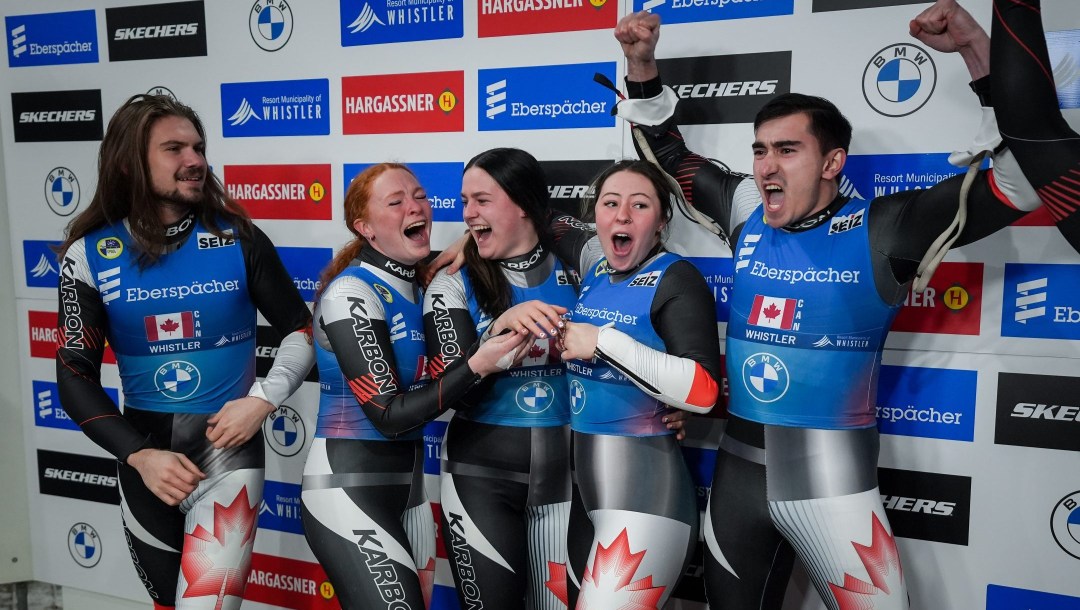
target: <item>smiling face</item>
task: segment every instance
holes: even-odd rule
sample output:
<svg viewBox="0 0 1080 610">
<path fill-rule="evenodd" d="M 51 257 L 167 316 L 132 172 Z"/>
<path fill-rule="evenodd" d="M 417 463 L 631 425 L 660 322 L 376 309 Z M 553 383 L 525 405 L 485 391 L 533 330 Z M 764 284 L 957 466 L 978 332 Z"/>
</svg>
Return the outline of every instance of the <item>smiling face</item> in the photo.
<svg viewBox="0 0 1080 610">
<path fill-rule="evenodd" d="M 611 268 L 617 272 L 625 272 L 637 266 L 657 244 L 664 224 L 662 206 L 655 188 L 650 180 L 641 174 L 629 171 L 618 171 L 607 178 L 598 188 L 595 209 L 596 229 L 602 248 Z"/>
<path fill-rule="evenodd" d="M 527 215 L 486 171 L 476 165 L 465 171 L 462 182 L 463 219 L 468 227 L 476 244 L 479 255 L 484 259 L 501 260 L 524 254 L 532 249 L 539 239 L 534 226 Z"/>
<path fill-rule="evenodd" d="M 204 142 L 192 122 L 184 117 L 170 115 L 157 119 L 150 128 L 147 155 L 147 165 L 150 173 L 152 192 L 164 202 L 189 206 L 198 204 L 204 200 L 204 185 L 207 169 Z"/>
<path fill-rule="evenodd" d="M 790 225 L 826 208 L 835 196 L 837 188 L 835 180 L 843 166 L 847 154 L 840 148 L 822 154 L 818 140 L 810 131 L 810 118 L 806 113 L 800 112 L 763 122 L 756 130 L 753 147 L 754 161 L 753 168 L 755 181 L 763 200 L 766 223 L 775 228 Z"/>
<path fill-rule="evenodd" d="M 432 212 L 426 193 L 413 175 L 406 170 L 394 168 L 384 172 L 372 182 L 370 195 L 363 218 L 354 221 L 354 227 L 377 251 L 394 260 L 412 266 L 430 254 L 430 232 Z"/>
</svg>

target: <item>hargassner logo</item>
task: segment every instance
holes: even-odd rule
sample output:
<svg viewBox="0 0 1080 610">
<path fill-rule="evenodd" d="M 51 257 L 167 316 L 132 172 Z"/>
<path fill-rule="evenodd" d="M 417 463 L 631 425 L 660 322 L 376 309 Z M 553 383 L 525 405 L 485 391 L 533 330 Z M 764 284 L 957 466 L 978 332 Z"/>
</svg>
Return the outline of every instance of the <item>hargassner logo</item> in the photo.
<svg viewBox="0 0 1080 610">
<path fill-rule="evenodd" d="M 904 332 L 952 334 L 976 336 L 980 334 L 981 320 L 982 294 L 984 263 L 942 262 L 926 288 L 921 294 L 910 290 L 891 327 L 893 331 Z"/>
<path fill-rule="evenodd" d="M 55 360 L 58 343 L 63 340 L 58 329 L 58 314 L 54 311 L 38 311 L 30 310 L 27 314 L 31 357 Z M 116 364 L 115 353 L 106 342 L 103 358 L 103 363 L 110 364 Z"/>
<path fill-rule="evenodd" d="M 302 535 L 304 532 L 301 520 L 301 485 L 267 479 L 264 483 L 263 492 L 263 498 L 259 508 L 258 519 L 258 527 L 262 529 L 268 529 Z"/>
<path fill-rule="evenodd" d="M 969 370 L 952 370 L 911 367 L 881 366 L 876 413 L 879 429 L 882 433 L 889 434 L 964 441 L 973 442 L 976 398 L 977 372 Z"/>
<path fill-rule="evenodd" d="M 293 16 L 289 2 L 285 0 L 256 0 L 249 12 L 249 31 L 255 44 L 265 51 L 276 51 L 284 47 L 290 40 L 293 28 Z"/>
<path fill-rule="evenodd" d="M 27 287 L 36 287 L 56 289 L 59 282 L 59 264 L 51 247 L 61 245 L 59 241 L 23 240 L 24 266 Z"/>
<path fill-rule="evenodd" d="M 793 14 L 794 0 L 634 0 L 633 6 L 635 11 L 645 10 L 661 15 L 663 23 L 682 23 Z"/>
<path fill-rule="evenodd" d="M 333 253 L 331 248 L 277 247 L 277 250 L 281 261 L 290 275 L 296 287 L 306 302 L 313 302 L 314 294 L 321 285 L 319 278 L 321 272 L 331 260 Z"/>
<path fill-rule="evenodd" d="M 892 6 L 916 4 L 926 4 L 932 2 L 932 0 L 813 0 L 812 12 L 823 12 Z"/>
<path fill-rule="evenodd" d="M 12 93 L 12 117 L 14 124 L 14 138 L 16 142 L 90 141 L 102 139 L 103 133 L 101 91 L 97 90 L 69 90 L 40 92 Z"/>
<path fill-rule="evenodd" d="M 303 80 L 226 83 L 221 84 L 222 129 L 224 137 L 247 137 L 325 135 L 330 134 L 329 105 L 329 79 L 308 79 Z"/>
<path fill-rule="evenodd" d="M 665 81 L 681 99 L 674 118 L 680 124 L 702 124 L 751 122 L 762 105 L 775 96 L 790 91 L 791 73 L 791 51 L 666 59 L 657 61 Z"/>
<path fill-rule="evenodd" d="M 844 167 L 844 176 L 846 183 L 850 185 L 844 194 L 849 197 L 867 200 L 903 191 L 929 188 L 967 170 L 948 164 L 948 153 L 915 153 L 908 154 L 852 155 L 848 157 Z M 989 168 L 989 160 L 983 163 L 983 168 Z"/>
<path fill-rule="evenodd" d="M 919 110 L 930 98 L 936 86 L 936 67 L 932 58 L 925 49 L 911 43 L 897 43 L 884 48 L 874 54 L 868 62 L 863 72 L 863 97 L 871 107 L 880 114 L 891 117 L 907 116 Z"/>
<path fill-rule="evenodd" d="M 5 31 L 7 35 L 9 68 L 49 65 L 87 63 L 95 63 L 99 61 L 98 44 L 95 11 L 91 10 L 11 16 L 5 16 Z"/>
<path fill-rule="evenodd" d="M 896 536 L 961 545 L 968 545 L 971 504 L 971 477 L 887 468 L 878 468 L 879 488 L 888 519 Z"/>
<path fill-rule="evenodd" d="M 244 592 L 245 599 L 260 603 L 283 607 L 313 610 L 328 610 L 341 607 L 334 594 L 334 589 L 321 566 L 317 563 L 303 561 L 259 553 L 253 553 L 251 557 L 251 567 Z"/>
<path fill-rule="evenodd" d="M 1051 593 L 991 584 L 987 586 L 986 599 L 986 610 L 1080 610 L 1080 597 L 1074 597 Z"/>
<path fill-rule="evenodd" d="M 592 63 L 479 70 L 478 76 L 478 98 L 486 101 L 478 106 L 478 126 L 480 131 L 613 127 L 615 117 L 610 113 L 614 102 L 612 92 L 595 84 L 592 77 L 598 72 L 615 81 L 615 62 Z"/>
<path fill-rule="evenodd" d="M 458 222 L 462 220 L 463 207 L 460 201 L 460 191 L 461 179 L 464 169 L 464 162 L 443 162 L 413 163 L 409 162 L 408 166 L 413 172 L 424 189 L 431 206 L 434 221 Z M 368 168 L 372 164 L 345 164 L 343 173 L 345 182 L 344 189 L 347 190 L 348 186 L 358 174 Z"/>
<path fill-rule="evenodd" d="M 121 7 L 106 9 L 106 15 L 110 61 L 120 61 L 199 56 L 207 55 L 206 19 L 203 1 L 196 1 Z"/>
<path fill-rule="evenodd" d="M 331 165 L 224 165 L 224 184 L 228 195 L 246 208 L 252 217 L 258 219 L 328 220 L 332 219 L 331 192 Z"/>
<path fill-rule="evenodd" d="M 342 47 L 399 42 L 456 38 L 463 38 L 463 0 L 340 0 L 341 43 Z"/>
<path fill-rule="evenodd" d="M 1080 293 L 1077 289 L 1076 278 L 1080 276 L 1080 266 L 1063 264 L 1022 264 L 1006 263 L 1003 284 L 1002 336 L 1056 339 L 1080 339 Z"/>
<path fill-rule="evenodd" d="M 414 133 L 425 132 L 459 132 L 464 130 L 464 107 L 462 101 L 464 89 L 464 74 L 460 71 L 342 77 L 342 126 L 344 134 Z"/>
<path fill-rule="evenodd" d="M 478 37 L 487 37 L 612 28 L 616 25 L 618 3 L 614 0 L 479 0 Z"/>
<path fill-rule="evenodd" d="M 1001 372 L 998 376 L 997 407 L 995 434 L 996 444 L 1080 451 L 1080 378 L 1067 376 L 1025 374 Z"/>
</svg>

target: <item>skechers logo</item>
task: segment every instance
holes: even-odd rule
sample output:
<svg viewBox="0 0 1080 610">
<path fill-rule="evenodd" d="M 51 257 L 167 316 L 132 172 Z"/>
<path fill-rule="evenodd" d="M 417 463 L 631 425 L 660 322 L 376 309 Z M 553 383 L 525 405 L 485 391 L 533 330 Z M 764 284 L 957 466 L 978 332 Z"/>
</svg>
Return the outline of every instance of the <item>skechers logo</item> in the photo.
<svg viewBox="0 0 1080 610">
<path fill-rule="evenodd" d="M 694 83 L 677 85 L 673 89 L 680 98 L 704 98 L 727 97 L 758 95 L 770 95 L 776 92 L 779 79 L 763 80 L 710 83 Z"/>
<path fill-rule="evenodd" d="M 882 501 L 886 509 L 900 511 L 942 516 L 952 516 L 956 506 L 955 502 L 938 501 L 897 496 L 882 495 Z"/>
<path fill-rule="evenodd" d="M 113 39 L 117 41 L 128 40 L 136 40 L 162 38 L 184 36 L 193 36 L 198 34 L 198 23 L 188 23 L 186 24 L 177 24 L 152 26 L 132 28 L 120 28 L 115 31 Z"/>
<path fill-rule="evenodd" d="M 56 123 L 73 122 L 94 121 L 96 118 L 96 110 L 65 110 L 61 111 L 48 111 L 26 112 L 20 113 L 20 123 Z"/>
<path fill-rule="evenodd" d="M 1068 405 L 1029 403 L 1017 403 L 1012 410 L 1011 416 L 1028 419 L 1039 419 L 1063 421 L 1075 421 L 1080 422 L 1080 407 Z"/>
</svg>

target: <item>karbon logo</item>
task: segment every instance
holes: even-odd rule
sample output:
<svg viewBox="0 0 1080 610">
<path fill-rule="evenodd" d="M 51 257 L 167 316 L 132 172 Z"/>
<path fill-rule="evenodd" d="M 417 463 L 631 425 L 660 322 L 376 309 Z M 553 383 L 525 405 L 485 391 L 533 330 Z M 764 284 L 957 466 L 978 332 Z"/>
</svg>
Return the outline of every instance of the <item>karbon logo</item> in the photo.
<svg viewBox="0 0 1080 610">
<path fill-rule="evenodd" d="M 982 292 L 984 268 L 983 263 L 942 262 L 926 288 L 921 294 L 910 290 L 891 327 L 893 331 L 903 332 L 948 334 L 976 336 L 980 334 L 981 322 Z"/>
<path fill-rule="evenodd" d="M 29 310 L 28 319 L 31 357 L 55 360 L 57 347 L 64 337 L 58 328 L 58 316 L 56 312 Z M 76 316 L 70 316 L 66 318 L 70 327 L 66 331 L 66 338 L 70 341 L 79 343 L 71 347 L 83 347 L 81 320 Z M 106 344 L 103 357 L 103 364 L 116 364 L 115 352 Z"/>
<path fill-rule="evenodd" d="M 679 58 L 658 60 L 658 64 L 665 81 L 681 99 L 674 119 L 680 124 L 703 124 L 751 122 L 762 105 L 777 95 L 790 92 L 791 72 L 791 51 Z"/>
<path fill-rule="evenodd" d="M 106 16 L 110 61 L 122 61 L 199 56 L 207 56 L 206 18 L 203 1 L 195 1 L 120 7 L 106 9 Z"/>
<path fill-rule="evenodd" d="M 329 109 L 329 79 L 307 79 L 302 80 L 231 83 L 221 83 L 222 130 L 225 137 L 251 137 L 325 135 L 330 134 Z"/>
<path fill-rule="evenodd" d="M 593 83 L 593 75 L 599 73 L 615 80 L 615 62 L 596 63 L 490 69 L 478 70 L 478 97 L 485 101 L 478 105 L 478 126 L 481 131 L 612 127 L 615 123 L 610 111 L 614 102 L 613 93 Z"/>
<path fill-rule="evenodd" d="M 293 29 L 293 14 L 288 0 L 257 0 L 252 6 L 249 12 L 249 31 L 255 44 L 263 50 L 272 52 L 281 49 L 289 42 Z"/>
<path fill-rule="evenodd" d="M 875 111 L 888 117 L 899 117 L 911 114 L 922 108 L 930 98 L 936 86 L 937 71 L 934 61 L 925 49 L 911 43 L 900 43 L 886 47 L 875 53 L 865 67 L 863 75 L 863 97 Z"/>
<path fill-rule="evenodd" d="M 793 14 L 794 0 L 633 0 L 633 11 L 645 10 L 660 15 L 664 23 L 683 23 L 722 20 Z"/>
<path fill-rule="evenodd" d="M 228 195 L 246 208 L 252 217 L 258 219 L 326 220 L 332 219 L 331 192 L 331 165 L 224 165 L 224 184 Z"/>
<path fill-rule="evenodd" d="M 460 132 L 464 130 L 464 112 L 463 108 L 464 74 L 460 71 L 342 77 L 342 119 L 343 133 L 347 135 L 358 134 L 413 133 L 432 132 Z"/>
<path fill-rule="evenodd" d="M 341 46 L 353 46 L 412 41 L 459 38 L 463 37 L 463 0 L 340 0 Z"/>
<path fill-rule="evenodd" d="M 479 0 L 478 33 L 479 38 L 489 37 L 614 28 L 617 18 L 617 2 L 613 0 Z"/>
<path fill-rule="evenodd" d="M 408 162 L 408 166 L 424 189 L 432 209 L 432 217 L 435 222 L 461 222 L 463 209 L 460 199 L 460 188 L 464 162 L 424 162 L 418 163 Z M 343 173 L 345 184 L 342 190 L 346 190 L 356 175 L 368 168 L 372 164 L 345 164 Z"/>
<path fill-rule="evenodd" d="M 5 30 L 8 43 L 8 64 L 11 68 L 66 64 L 95 63 L 99 61 L 96 19 L 94 9 L 77 11 L 24 15 L 5 16 Z"/>
</svg>

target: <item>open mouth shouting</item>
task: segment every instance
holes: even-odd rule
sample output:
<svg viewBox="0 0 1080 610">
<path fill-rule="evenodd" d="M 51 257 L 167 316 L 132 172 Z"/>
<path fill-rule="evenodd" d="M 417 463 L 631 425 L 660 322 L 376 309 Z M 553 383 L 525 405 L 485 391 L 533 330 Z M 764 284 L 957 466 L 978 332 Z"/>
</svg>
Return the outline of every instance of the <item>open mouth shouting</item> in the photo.
<svg viewBox="0 0 1080 610">
<path fill-rule="evenodd" d="M 404 230 L 404 235 L 407 240 L 415 245 L 422 246 L 429 244 L 430 238 L 430 228 L 429 223 L 425 220 L 420 220 L 409 224 Z"/>
</svg>

